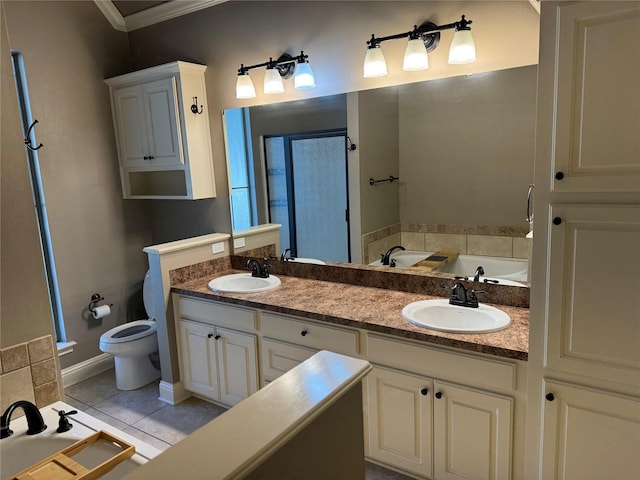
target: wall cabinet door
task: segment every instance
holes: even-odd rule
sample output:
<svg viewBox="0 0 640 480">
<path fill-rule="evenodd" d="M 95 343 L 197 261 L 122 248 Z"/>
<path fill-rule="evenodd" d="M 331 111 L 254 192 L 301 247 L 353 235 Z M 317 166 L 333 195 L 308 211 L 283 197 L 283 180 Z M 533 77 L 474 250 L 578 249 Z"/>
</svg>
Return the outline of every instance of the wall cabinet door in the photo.
<svg viewBox="0 0 640 480">
<path fill-rule="evenodd" d="M 435 478 L 439 480 L 450 479 L 471 479 L 494 480 L 511 478 L 512 399 L 498 395 L 453 385 L 444 382 L 434 381 L 434 462 Z"/>
<path fill-rule="evenodd" d="M 580 375 L 632 385 L 640 385 L 640 351 L 638 344 L 640 329 L 638 322 L 640 306 L 640 206 L 612 205 L 594 206 L 574 205 L 570 206 L 553 206 L 551 212 L 554 222 L 551 226 L 548 309 L 547 364 L 549 368 Z"/>
<path fill-rule="evenodd" d="M 544 402 L 543 439 L 543 462 L 541 478 L 594 480 L 609 479 L 640 479 L 640 398 L 627 397 L 552 381 L 545 381 L 545 390 L 547 398 Z"/>
<path fill-rule="evenodd" d="M 426 478 L 432 478 L 432 380 L 396 371 L 374 367 L 367 377 L 368 435 L 367 442 L 369 456 L 372 458 Z"/>
<path fill-rule="evenodd" d="M 217 367 L 216 344 L 214 327 L 196 322 L 180 320 L 180 341 L 182 356 L 181 368 L 182 378 L 185 388 L 208 398 L 219 399 L 219 388 Z"/>
<path fill-rule="evenodd" d="M 114 115 L 118 120 L 116 124 L 120 159 L 123 166 L 128 167 L 147 167 L 148 156 L 150 149 L 147 135 L 145 109 L 142 88 L 138 86 L 131 86 L 117 89 L 113 91 L 114 107 Z"/>
<path fill-rule="evenodd" d="M 218 368 L 220 384 L 220 401 L 227 405 L 235 405 L 258 390 L 257 358 L 257 336 L 217 327 L 216 331 Z"/>
<path fill-rule="evenodd" d="M 640 142 L 638 132 L 640 121 L 640 97 L 637 91 L 640 80 L 640 67 L 628 57 L 629 47 L 640 45 L 640 3 L 624 2 L 579 2 L 558 7 L 558 24 L 555 57 L 555 91 L 556 105 L 553 124 L 554 147 L 552 162 L 553 173 L 552 192 L 638 192 L 640 188 Z"/>
</svg>

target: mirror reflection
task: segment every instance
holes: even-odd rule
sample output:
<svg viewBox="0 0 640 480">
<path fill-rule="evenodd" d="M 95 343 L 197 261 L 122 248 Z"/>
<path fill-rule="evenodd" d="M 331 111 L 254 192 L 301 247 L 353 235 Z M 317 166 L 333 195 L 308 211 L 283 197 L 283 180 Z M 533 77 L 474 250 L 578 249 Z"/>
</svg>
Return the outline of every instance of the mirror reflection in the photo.
<svg viewBox="0 0 640 480">
<path fill-rule="evenodd" d="M 519 272 L 511 280 L 526 280 L 530 225 L 526 220 L 526 195 L 533 176 L 533 163 L 537 66 L 524 67 L 284 103 L 224 111 L 225 134 L 234 232 L 265 223 L 281 223 L 280 246 L 288 255 L 328 261 L 373 264 L 391 263 L 400 268 L 430 269 L 432 265 L 417 265 L 433 254 L 452 254 L 445 263 L 450 270 L 454 263 L 476 264 L 486 257 L 511 259 L 510 269 Z M 462 274 L 474 277 L 476 269 Z"/>
</svg>

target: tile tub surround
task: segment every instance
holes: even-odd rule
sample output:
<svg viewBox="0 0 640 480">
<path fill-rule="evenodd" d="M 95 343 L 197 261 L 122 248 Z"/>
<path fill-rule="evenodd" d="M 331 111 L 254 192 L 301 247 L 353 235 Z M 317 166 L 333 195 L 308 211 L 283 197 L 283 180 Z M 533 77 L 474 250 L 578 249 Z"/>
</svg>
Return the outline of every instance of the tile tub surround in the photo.
<svg viewBox="0 0 640 480">
<path fill-rule="evenodd" d="M 0 393 L 0 411 L 4 412 L 9 405 L 18 400 L 27 400 L 33 402 L 39 407 L 43 407 L 61 399 L 59 370 L 52 336 L 48 335 L 0 350 Z M 23 410 L 18 410 L 15 414 L 20 415 Z"/>
<path fill-rule="evenodd" d="M 342 283 L 289 276 L 278 274 L 282 284 L 276 289 L 264 292 L 248 294 L 231 294 L 212 292 L 207 285 L 211 277 L 197 278 L 172 286 L 172 292 L 195 297 L 302 317 L 430 343 L 519 360 L 528 360 L 529 309 L 502 305 L 493 305 L 508 313 L 512 320 L 511 326 L 503 331 L 481 334 L 456 334 L 425 329 L 413 325 L 403 319 L 401 313 L 403 307 L 409 303 L 430 298 L 442 298 L 429 295 Z M 236 269 L 221 274 L 237 273 Z M 318 267 L 313 265 L 304 265 L 308 267 Z"/>
</svg>

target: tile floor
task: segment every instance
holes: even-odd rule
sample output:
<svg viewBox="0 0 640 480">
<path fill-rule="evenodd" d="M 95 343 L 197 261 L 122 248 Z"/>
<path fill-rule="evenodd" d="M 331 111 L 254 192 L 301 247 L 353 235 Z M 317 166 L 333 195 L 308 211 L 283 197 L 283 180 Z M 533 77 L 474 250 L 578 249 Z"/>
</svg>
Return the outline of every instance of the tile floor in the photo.
<svg viewBox="0 0 640 480">
<path fill-rule="evenodd" d="M 65 402 L 92 416 L 97 418 L 160 450 L 167 449 L 219 415 L 223 413 L 226 409 L 195 397 L 191 397 L 178 405 L 173 406 L 158 400 L 158 388 L 155 382 L 134 391 L 120 391 L 116 389 L 114 370 L 109 370 L 77 384 L 65 388 Z M 367 463 L 366 480 L 410 480 L 410 477 L 388 470 L 373 464 Z"/>
</svg>

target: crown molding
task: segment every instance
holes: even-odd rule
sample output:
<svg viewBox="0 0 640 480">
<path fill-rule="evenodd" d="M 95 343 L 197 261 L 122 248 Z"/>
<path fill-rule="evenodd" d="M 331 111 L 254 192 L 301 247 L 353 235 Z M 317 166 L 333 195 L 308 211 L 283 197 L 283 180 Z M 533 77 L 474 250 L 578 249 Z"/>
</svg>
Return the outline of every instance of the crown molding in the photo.
<svg viewBox="0 0 640 480">
<path fill-rule="evenodd" d="M 529 0 L 529 2 L 532 6 L 537 12 L 539 15 L 540 13 L 540 0 Z"/>
<path fill-rule="evenodd" d="M 228 0 L 203 0 L 181 1 L 170 1 L 148 9 L 123 17 L 113 4 L 111 0 L 93 0 L 100 10 L 111 24 L 114 29 L 126 32 L 128 32 L 168 20 L 204 9 L 218 4 L 223 3 Z"/>
</svg>

